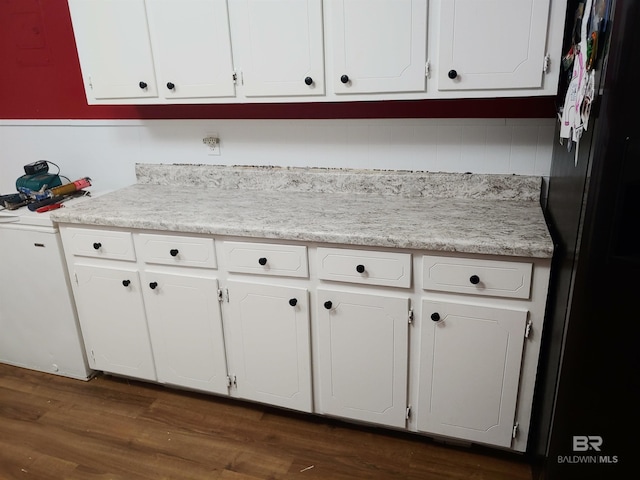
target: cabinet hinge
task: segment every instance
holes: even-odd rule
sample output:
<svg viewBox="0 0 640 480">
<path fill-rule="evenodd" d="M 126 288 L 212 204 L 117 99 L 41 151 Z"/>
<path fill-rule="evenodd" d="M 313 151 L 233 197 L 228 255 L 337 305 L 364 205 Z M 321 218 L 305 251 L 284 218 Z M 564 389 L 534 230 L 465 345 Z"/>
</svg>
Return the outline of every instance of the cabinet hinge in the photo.
<svg viewBox="0 0 640 480">
<path fill-rule="evenodd" d="M 228 289 L 224 288 L 226 289 L 218 289 L 217 292 L 218 301 L 221 302 L 226 301 L 228 304 L 229 300 L 229 293 Z"/>
<path fill-rule="evenodd" d="M 410 420 L 411 416 L 411 405 L 408 405 L 406 409 L 406 414 L 405 418 L 406 420 Z"/>
<path fill-rule="evenodd" d="M 427 60 L 426 64 L 425 65 L 425 77 L 430 78 L 430 60 Z"/>
<path fill-rule="evenodd" d="M 545 73 L 545 74 L 549 72 L 550 64 L 550 55 L 548 54 L 546 54 L 544 58 L 543 65 L 543 73 Z"/>
<path fill-rule="evenodd" d="M 413 324 L 414 318 L 414 313 L 413 309 L 409 309 L 408 318 L 408 322 L 409 324 Z"/>
<path fill-rule="evenodd" d="M 77 278 L 77 274 L 78 273 L 74 272 L 74 276 L 76 285 L 79 285 L 78 276 Z"/>
<path fill-rule="evenodd" d="M 95 354 L 93 350 L 91 350 L 90 353 L 91 353 L 91 357 L 94 363 L 95 363 Z"/>
<path fill-rule="evenodd" d="M 512 438 L 515 439 L 517 435 L 518 431 L 519 424 L 517 423 L 515 423 L 512 430 Z"/>
<path fill-rule="evenodd" d="M 89 74 L 88 79 L 88 84 L 91 89 L 93 89 L 92 78 Z"/>
<path fill-rule="evenodd" d="M 237 379 L 235 375 L 228 375 L 227 378 L 227 388 L 237 387 Z"/>
<path fill-rule="evenodd" d="M 528 338 L 531 332 L 532 327 L 532 323 L 531 319 L 528 319 L 526 324 L 524 337 L 527 338 Z"/>
</svg>

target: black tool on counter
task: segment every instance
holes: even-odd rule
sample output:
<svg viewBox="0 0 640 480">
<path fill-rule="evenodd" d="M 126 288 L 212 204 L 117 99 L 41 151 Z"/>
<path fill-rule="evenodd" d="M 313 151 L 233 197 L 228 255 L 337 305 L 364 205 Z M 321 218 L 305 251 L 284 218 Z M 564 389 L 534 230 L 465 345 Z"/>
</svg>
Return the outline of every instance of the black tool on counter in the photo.
<svg viewBox="0 0 640 480">
<path fill-rule="evenodd" d="M 13 194 L 4 195 L 0 196 L 1 204 L 8 210 L 14 210 L 28 204 L 31 200 L 27 196 L 21 193 L 17 193 Z"/>
<path fill-rule="evenodd" d="M 4 194 L 0 195 L 0 204 L 3 205 L 7 201 L 14 202 L 22 197 L 20 193 L 12 193 L 10 194 Z"/>
<path fill-rule="evenodd" d="M 48 205 L 52 204 L 57 203 L 64 199 L 64 196 L 55 196 L 43 200 L 34 202 L 29 204 L 27 207 L 30 211 L 35 211 L 39 208 Z"/>
<path fill-rule="evenodd" d="M 54 195 L 51 197 L 38 201 L 29 204 L 27 208 L 31 211 L 42 212 L 40 211 L 47 211 L 41 208 L 51 205 L 59 204 L 68 200 L 79 197 L 86 196 L 90 196 L 90 192 L 85 190 L 78 190 L 72 193 L 61 195 Z"/>
<path fill-rule="evenodd" d="M 39 160 L 23 166 L 26 175 L 34 175 L 43 173 L 47 173 L 49 170 L 48 161 L 44 160 Z"/>
</svg>

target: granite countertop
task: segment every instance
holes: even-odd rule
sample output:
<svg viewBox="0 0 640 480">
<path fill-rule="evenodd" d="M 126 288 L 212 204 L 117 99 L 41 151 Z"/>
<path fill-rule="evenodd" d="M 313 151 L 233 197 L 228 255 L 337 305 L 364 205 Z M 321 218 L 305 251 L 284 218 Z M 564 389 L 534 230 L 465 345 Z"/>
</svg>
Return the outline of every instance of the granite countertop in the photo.
<svg viewBox="0 0 640 480">
<path fill-rule="evenodd" d="M 243 170 L 227 166 L 221 181 L 201 185 L 193 179 L 204 179 L 200 172 L 191 177 L 180 177 L 187 167 L 154 166 L 158 171 L 149 178 L 146 167 L 137 168 L 138 183 L 93 199 L 82 204 L 52 212 L 51 218 L 58 223 L 66 223 L 194 233 L 330 243 L 363 246 L 392 247 L 435 251 L 547 258 L 552 256 L 553 246 L 539 203 L 531 198 L 530 188 L 518 183 L 515 189 L 507 176 L 493 183 L 462 177 L 467 187 L 466 194 L 453 191 L 451 175 L 446 177 L 448 194 L 428 195 L 430 176 L 420 195 L 415 193 L 415 175 L 400 177 L 401 190 L 413 190 L 414 194 L 396 193 L 399 188 L 393 187 L 394 194 L 371 192 L 373 183 L 388 185 L 399 178 L 392 174 L 388 182 L 375 173 L 371 185 L 355 177 L 358 188 L 337 188 L 334 180 L 329 187 L 312 174 L 312 181 L 300 180 L 286 182 L 289 187 L 267 188 L 275 184 L 261 178 L 263 188 L 239 188 L 238 173 L 243 176 Z M 244 173 L 255 180 L 256 172 L 281 180 L 283 176 L 292 174 L 292 170 L 262 170 L 252 171 L 247 169 Z M 180 175 L 166 174 L 173 167 Z M 478 183 L 484 185 L 484 194 L 479 193 Z M 338 173 L 337 177 L 344 183 L 347 177 Z M 522 195 L 513 195 L 516 190 Z"/>
</svg>

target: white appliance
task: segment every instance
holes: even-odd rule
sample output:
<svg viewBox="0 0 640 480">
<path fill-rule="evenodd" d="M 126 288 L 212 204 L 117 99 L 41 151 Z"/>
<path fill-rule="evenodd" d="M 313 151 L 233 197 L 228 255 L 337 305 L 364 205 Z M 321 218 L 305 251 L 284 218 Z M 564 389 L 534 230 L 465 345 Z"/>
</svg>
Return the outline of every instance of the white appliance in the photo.
<svg viewBox="0 0 640 480">
<path fill-rule="evenodd" d="M 23 207 L 15 211 L 0 210 L 0 328 L 0 362 L 22 367 L 84 380 L 89 379 L 93 372 L 88 366 L 64 260 L 61 242 L 58 231 L 49 217 L 49 213 L 35 213 Z M 68 200 L 67 205 L 81 200 Z"/>
</svg>

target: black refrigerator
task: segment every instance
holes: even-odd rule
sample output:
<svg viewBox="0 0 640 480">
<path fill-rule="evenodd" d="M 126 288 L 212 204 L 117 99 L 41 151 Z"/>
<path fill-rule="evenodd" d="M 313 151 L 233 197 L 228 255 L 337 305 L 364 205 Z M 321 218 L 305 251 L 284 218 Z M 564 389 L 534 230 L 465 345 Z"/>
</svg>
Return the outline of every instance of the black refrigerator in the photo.
<svg viewBox="0 0 640 480">
<path fill-rule="evenodd" d="M 640 463 L 640 412 L 640 159 L 640 0 L 617 0 L 609 5 L 610 11 L 600 39 L 595 94 L 588 127 L 578 142 L 558 142 L 558 129 L 544 210 L 556 248 L 552 265 L 551 285 L 543 343 L 542 358 L 534 407 L 537 429 L 530 445 L 534 459 L 534 478 L 552 480 L 637 478 L 636 466 Z M 567 34 L 572 35 L 571 17 L 579 2 L 569 2 Z"/>
</svg>

